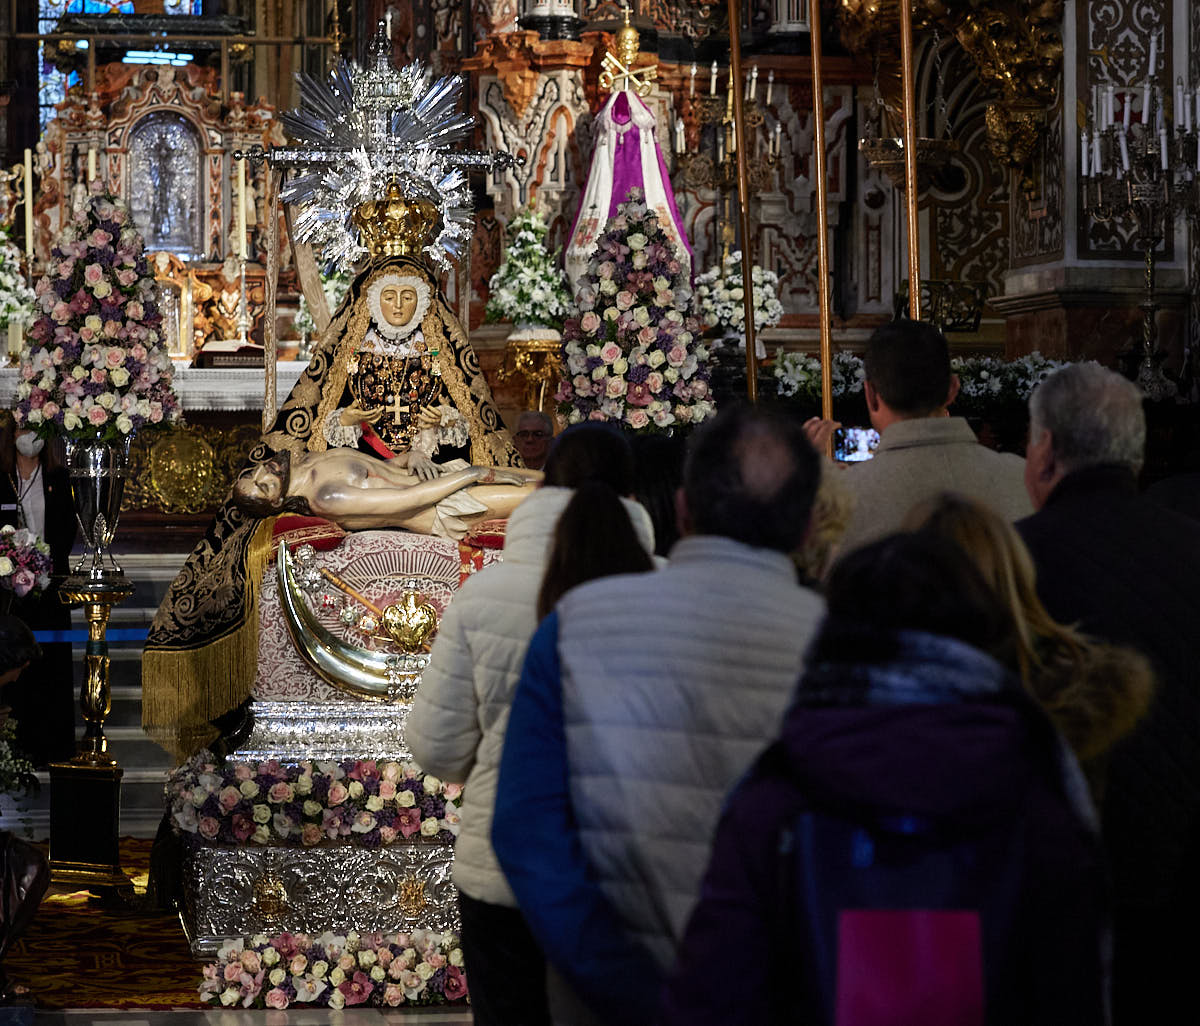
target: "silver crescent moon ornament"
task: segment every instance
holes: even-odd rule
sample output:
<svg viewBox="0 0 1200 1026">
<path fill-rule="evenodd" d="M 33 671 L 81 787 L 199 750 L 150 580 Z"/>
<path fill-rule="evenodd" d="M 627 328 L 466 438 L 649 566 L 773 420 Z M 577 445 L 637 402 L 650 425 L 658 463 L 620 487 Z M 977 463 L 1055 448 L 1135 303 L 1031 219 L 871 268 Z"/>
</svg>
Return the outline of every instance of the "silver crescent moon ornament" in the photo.
<svg viewBox="0 0 1200 1026">
<path fill-rule="evenodd" d="M 277 555 L 277 579 L 281 604 L 287 629 L 296 650 L 317 675 L 334 687 L 360 698 L 376 701 L 410 702 L 415 694 L 428 658 L 422 655 L 405 655 L 377 652 L 353 645 L 339 638 L 319 621 L 310 608 L 292 572 L 292 558 L 284 542 L 280 542 Z"/>
</svg>

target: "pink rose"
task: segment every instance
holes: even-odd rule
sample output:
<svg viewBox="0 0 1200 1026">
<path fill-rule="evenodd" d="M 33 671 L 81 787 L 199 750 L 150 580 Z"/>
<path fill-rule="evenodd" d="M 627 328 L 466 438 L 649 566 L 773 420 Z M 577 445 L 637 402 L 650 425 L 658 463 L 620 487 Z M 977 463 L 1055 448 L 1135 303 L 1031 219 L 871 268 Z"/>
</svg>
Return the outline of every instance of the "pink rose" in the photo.
<svg viewBox="0 0 1200 1026">
<path fill-rule="evenodd" d="M 107 413 L 102 406 L 93 406 L 87 412 L 87 420 L 94 426 L 101 426 L 105 424 L 108 419 Z"/>
<path fill-rule="evenodd" d="M 336 806 L 342 804 L 348 797 L 348 791 L 345 785 L 338 781 L 336 781 L 329 786 L 327 798 L 329 805 Z"/>
<path fill-rule="evenodd" d="M 107 380 L 107 372 L 102 368 L 94 368 L 91 372 L 90 376 L 92 381 L 99 384 L 104 384 Z"/>
<path fill-rule="evenodd" d="M 287 994 L 281 989 L 277 987 L 267 992 L 265 996 L 265 1003 L 268 1008 L 284 1010 L 289 1006 L 289 1000 Z"/>
<path fill-rule="evenodd" d="M 74 262 L 70 260 L 59 262 L 58 269 L 59 277 L 66 279 L 72 276 L 74 269 Z"/>
<path fill-rule="evenodd" d="M 357 963 L 355 957 L 350 954 L 343 954 L 338 960 L 337 965 L 345 972 L 349 972 L 354 969 Z"/>
<path fill-rule="evenodd" d="M 220 791 L 218 795 L 218 801 L 221 808 L 224 812 L 231 812 L 240 802 L 242 797 L 238 789 L 231 786 L 227 786 Z"/>
<path fill-rule="evenodd" d="M 147 357 L 147 351 L 145 347 L 139 343 L 135 343 L 130 349 L 130 354 L 136 361 L 141 362 L 145 361 Z"/>
<path fill-rule="evenodd" d="M 267 797 L 269 802 L 279 804 L 291 801 L 294 796 L 294 789 L 290 784 L 281 781 L 272 785 L 268 791 Z"/>
<path fill-rule="evenodd" d="M 394 828 L 387 826 L 382 826 L 379 828 L 381 843 L 387 845 L 393 843 L 398 835 L 398 833 Z"/>
<path fill-rule="evenodd" d="M 394 781 L 385 779 L 380 782 L 378 793 L 380 798 L 386 801 L 394 800 L 397 793 L 397 788 Z"/>
<path fill-rule="evenodd" d="M 634 294 L 626 290 L 622 290 L 617 293 L 616 298 L 616 306 L 619 311 L 629 310 L 635 304 L 636 298 Z"/>
<path fill-rule="evenodd" d="M 105 363 L 110 368 L 114 368 L 123 365 L 125 358 L 125 353 L 122 349 L 115 347 L 110 347 L 105 354 Z"/>
<path fill-rule="evenodd" d="M 129 318 L 135 320 L 141 320 L 144 315 L 144 308 L 141 302 L 135 300 L 129 303 L 126 308 L 126 313 Z"/>
<path fill-rule="evenodd" d="M 598 330 L 601 324 L 601 318 L 593 311 L 589 311 L 584 313 L 580 321 L 580 330 L 586 334 L 593 334 Z"/>
<path fill-rule="evenodd" d="M 228 963 L 224 966 L 223 975 L 225 981 L 231 983 L 240 981 L 242 970 L 240 960 L 236 960 Z"/>
<path fill-rule="evenodd" d="M 400 809 L 396 821 L 396 826 L 405 838 L 409 838 L 420 831 L 421 821 L 420 810 L 415 808 Z"/>
<path fill-rule="evenodd" d="M 93 248 L 100 249 L 112 242 L 113 236 L 109 233 L 97 227 L 88 237 L 88 244 Z"/>
<path fill-rule="evenodd" d="M 137 279 L 137 272 L 133 269 L 128 268 L 117 271 L 117 278 L 121 285 L 127 287 L 133 284 Z"/>
<path fill-rule="evenodd" d="M 446 968 L 443 984 L 443 991 L 447 1001 L 453 1001 L 464 999 L 468 993 L 467 980 L 459 967 L 450 966 Z"/>
<path fill-rule="evenodd" d="M 646 379 L 646 384 L 652 393 L 658 393 L 662 391 L 665 383 L 662 374 L 658 372 L 651 372 Z"/>
<path fill-rule="evenodd" d="M 253 771 L 249 765 L 245 763 L 237 763 L 234 768 L 234 775 L 236 780 L 243 781 L 252 779 L 253 775 Z"/>
<path fill-rule="evenodd" d="M 240 958 L 241 965 L 249 973 L 254 974 L 258 972 L 261 967 L 261 962 L 260 957 L 255 951 L 247 949 L 242 951 Z"/>
<path fill-rule="evenodd" d="M 47 401 L 42 408 L 44 419 L 49 420 L 55 418 L 60 411 L 60 406 L 52 401 Z"/>
<path fill-rule="evenodd" d="M 446 965 L 446 957 L 440 953 L 434 953 L 427 956 L 426 961 L 435 969 L 441 968 Z"/>
<path fill-rule="evenodd" d="M 31 591 L 36 583 L 36 579 L 33 573 L 27 569 L 19 569 L 13 575 L 12 580 L 13 590 L 18 597 L 23 597 Z"/>
<path fill-rule="evenodd" d="M 294 975 L 298 975 L 304 972 L 307 967 L 307 960 L 305 956 L 301 954 L 296 954 L 289 963 L 289 971 Z"/>
<path fill-rule="evenodd" d="M 301 838 L 303 846 L 313 846 L 319 844 L 322 838 L 321 828 L 317 825 L 312 823 L 307 823 L 302 826 Z"/>
<path fill-rule="evenodd" d="M 652 345 L 656 341 L 657 333 L 655 328 L 647 326 L 640 329 L 637 336 L 638 340 L 642 345 L 647 346 Z"/>
<path fill-rule="evenodd" d="M 610 398 L 618 398 L 622 396 L 626 393 L 627 383 L 624 378 L 618 377 L 609 377 L 606 383 L 606 395 Z"/>
<path fill-rule="evenodd" d="M 681 366 L 687 358 L 686 349 L 682 346 L 677 344 L 671 348 L 667 354 L 667 361 L 670 366 L 675 367 Z"/>
<path fill-rule="evenodd" d="M 601 348 L 600 356 L 606 364 L 611 364 L 622 355 L 622 350 L 615 342 L 610 342 Z"/>
<path fill-rule="evenodd" d="M 632 428 L 637 429 L 645 428 L 649 423 L 649 417 L 645 410 L 639 408 L 631 410 L 627 413 L 626 420 Z"/>
<path fill-rule="evenodd" d="M 384 991 L 384 1000 L 387 1005 L 395 1008 L 404 1002 L 404 991 L 402 987 L 396 984 L 388 984 Z"/>
<path fill-rule="evenodd" d="M 379 964 L 382 968 L 386 969 L 393 959 L 394 955 L 390 948 L 385 946 L 380 946 L 376 956 Z"/>
<path fill-rule="evenodd" d="M 103 268 L 97 263 L 92 263 L 85 268 L 84 273 L 84 280 L 89 285 L 94 285 L 100 282 L 104 276 Z"/>
<path fill-rule="evenodd" d="M 66 302 L 60 301 L 54 305 L 51 314 L 52 318 L 59 323 L 65 323 L 70 319 L 72 312 L 69 306 Z"/>
<path fill-rule="evenodd" d="M 461 796 L 463 789 L 461 784 L 455 783 L 445 784 L 443 791 L 443 795 L 447 801 L 457 800 Z"/>
</svg>

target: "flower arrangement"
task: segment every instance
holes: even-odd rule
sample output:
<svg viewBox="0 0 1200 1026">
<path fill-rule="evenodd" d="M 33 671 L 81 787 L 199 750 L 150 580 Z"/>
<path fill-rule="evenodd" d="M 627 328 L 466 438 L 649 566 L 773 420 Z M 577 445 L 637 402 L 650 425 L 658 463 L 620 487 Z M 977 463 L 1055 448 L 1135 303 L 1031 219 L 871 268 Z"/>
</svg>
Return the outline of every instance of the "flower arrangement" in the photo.
<svg viewBox="0 0 1200 1026">
<path fill-rule="evenodd" d="M 0 794 L 19 794 L 36 793 L 40 788 L 32 763 L 15 748 L 16 720 L 5 718 L 0 725 Z"/>
<path fill-rule="evenodd" d="M 285 766 L 277 761 L 217 763 L 210 752 L 202 750 L 173 772 L 167 785 L 172 825 L 180 835 L 200 843 L 314 846 L 326 840 L 340 840 L 371 849 L 412 838 L 452 844 L 459 831 L 462 788 L 422 773 L 415 763 L 371 760 L 307 761 Z"/>
<path fill-rule="evenodd" d="M 728 337 L 738 336 L 744 346 L 745 328 L 744 284 L 741 251 L 734 251 L 728 255 L 720 266 L 714 266 L 695 279 L 695 301 L 698 315 L 707 326 L 719 328 L 722 334 Z M 778 275 L 755 264 L 752 269 L 754 312 L 754 327 L 758 330 L 778 324 L 783 314 L 783 308 L 777 297 Z"/>
<path fill-rule="evenodd" d="M 560 330 L 570 305 L 565 275 L 559 266 L 560 249 L 549 254 L 545 244 L 549 227 L 542 212 L 532 202 L 514 216 L 506 231 L 507 245 L 501 266 L 489 281 L 490 294 L 485 309 L 485 319 L 490 322 L 508 320 L 520 325 L 541 326 Z"/>
<path fill-rule="evenodd" d="M 52 563 L 49 546 L 33 532 L 25 528 L 16 528 L 11 525 L 4 525 L 0 530 L 0 589 L 10 590 L 18 597 L 25 597 L 31 593 L 35 594 L 49 586 Z"/>
<path fill-rule="evenodd" d="M 455 934 L 416 930 L 411 933 L 385 934 L 308 935 L 286 933 L 270 938 L 263 935 L 228 942 L 220 948 L 217 961 L 205 967 L 199 990 L 202 1000 L 228 1007 L 283 1009 L 296 1005 L 340 1010 L 351 1006 L 384 1007 L 461 1003 L 466 1001 L 468 990 L 462 952 Z"/>
<path fill-rule="evenodd" d="M 59 434 L 78 439 L 87 438 L 114 441 L 131 435 L 145 425 L 169 422 L 179 417 L 179 403 L 171 386 L 172 366 L 159 332 L 162 319 L 156 302 L 154 280 L 145 258 L 143 242 L 123 201 L 102 192 L 96 183 L 85 204 L 76 210 L 53 248 L 50 269 L 38 282 L 35 290 L 39 314 L 29 332 L 29 346 L 23 353 L 15 414 L 18 425 L 30 427 L 43 436 Z"/>
<path fill-rule="evenodd" d="M 821 395 L 821 363 L 819 359 L 803 353 L 786 351 L 781 348 L 775 353 L 774 368 L 777 396 L 818 402 Z M 837 398 L 856 395 L 862 392 L 865 375 L 862 359 L 855 354 L 839 351 L 833 354 L 831 375 L 833 396 Z"/>
<path fill-rule="evenodd" d="M 709 384 L 708 349 L 701 344 L 699 321 L 683 312 L 690 306 L 690 286 L 672 244 L 655 214 L 643 201 L 641 190 L 633 189 L 599 239 L 587 271 L 578 281 L 579 312 L 565 321 L 563 351 L 565 374 L 555 398 L 570 424 L 588 420 L 617 421 L 638 432 L 699 423 L 715 413 Z"/>
<path fill-rule="evenodd" d="M 339 268 L 322 278 L 322 286 L 329 309 L 332 313 L 338 309 L 352 280 L 352 275 Z M 311 357 L 312 340 L 311 335 L 317 328 L 303 293 L 300 298 L 298 312 L 294 322 L 295 328 L 300 334 L 301 342 L 299 355 L 301 359 L 307 359 Z"/>
<path fill-rule="evenodd" d="M 1066 361 L 1053 361 L 1036 351 L 1011 362 L 992 357 L 956 357 L 951 360 L 952 369 L 960 379 L 960 394 L 953 405 L 953 411 L 964 416 L 984 416 L 1006 407 L 1023 407 L 1038 384 L 1056 370 L 1066 365 Z"/>
<path fill-rule="evenodd" d="M 0 242 L 0 328 L 14 321 L 26 326 L 32 318 L 34 310 L 35 294 L 27 285 L 21 270 L 21 254 L 17 247 L 5 237 Z"/>
</svg>

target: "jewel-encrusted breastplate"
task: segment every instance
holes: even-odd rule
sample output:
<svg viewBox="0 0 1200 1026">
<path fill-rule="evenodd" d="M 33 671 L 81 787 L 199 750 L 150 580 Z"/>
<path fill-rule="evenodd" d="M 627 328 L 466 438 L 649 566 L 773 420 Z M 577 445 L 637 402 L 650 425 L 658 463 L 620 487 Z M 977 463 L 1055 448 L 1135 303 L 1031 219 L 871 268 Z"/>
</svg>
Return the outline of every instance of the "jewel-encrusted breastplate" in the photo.
<svg viewBox="0 0 1200 1026">
<path fill-rule="evenodd" d="M 383 408 L 383 413 L 372 426 L 383 442 L 394 452 L 409 451 L 417 431 L 417 416 L 421 408 L 435 403 L 440 390 L 441 380 L 430 354 L 421 343 L 417 353 L 407 357 L 392 356 L 375 352 L 359 352 L 349 366 L 348 387 L 356 403 L 365 410 Z"/>
</svg>

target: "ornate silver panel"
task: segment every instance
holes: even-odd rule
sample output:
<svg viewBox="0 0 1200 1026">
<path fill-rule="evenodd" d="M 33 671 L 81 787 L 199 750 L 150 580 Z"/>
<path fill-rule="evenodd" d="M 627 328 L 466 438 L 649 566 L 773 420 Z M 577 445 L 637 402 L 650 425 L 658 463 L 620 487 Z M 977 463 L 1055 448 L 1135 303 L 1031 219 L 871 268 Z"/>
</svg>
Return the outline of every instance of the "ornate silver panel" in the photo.
<svg viewBox="0 0 1200 1026">
<path fill-rule="evenodd" d="M 272 758 L 288 764 L 310 759 L 328 760 L 357 759 L 368 757 L 381 761 L 410 759 L 411 755 L 404 741 L 404 728 L 410 705 L 405 703 L 371 703 L 359 701 L 259 701 L 252 704 L 254 726 L 247 740 L 231 758 L 240 761 L 259 761 Z"/>
<path fill-rule="evenodd" d="M 188 258 L 203 255 L 200 209 L 203 194 L 200 172 L 200 144 L 196 128 L 183 116 L 167 112 L 155 112 L 144 117 L 131 132 L 129 158 L 132 187 L 129 201 L 135 222 L 143 235 L 148 251 L 163 250 Z"/>
<path fill-rule="evenodd" d="M 442 931 L 460 929 L 456 892 L 450 880 L 454 848 L 440 843 L 406 842 L 374 850 L 336 844 L 305 849 L 282 847 L 252 848 L 199 847 L 184 860 L 185 908 L 182 917 L 194 957 L 212 958 L 224 940 L 262 933 L 299 932 L 318 934 L 325 931 L 394 932 L 420 928 Z"/>
</svg>

